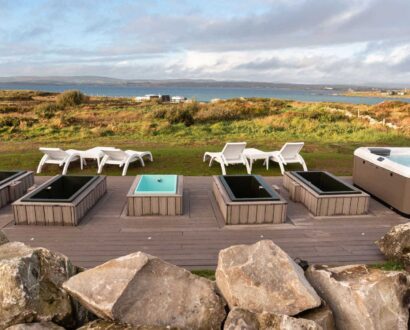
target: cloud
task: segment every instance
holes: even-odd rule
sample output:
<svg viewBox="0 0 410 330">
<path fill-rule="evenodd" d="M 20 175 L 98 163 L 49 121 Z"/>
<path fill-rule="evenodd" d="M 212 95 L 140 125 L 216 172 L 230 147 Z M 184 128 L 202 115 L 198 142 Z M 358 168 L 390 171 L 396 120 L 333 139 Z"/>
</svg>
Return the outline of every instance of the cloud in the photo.
<svg viewBox="0 0 410 330">
<path fill-rule="evenodd" d="M 21 0 L 14 2 L 0 0 L 0 13 L 4 18 L 0 26 L 0 75 L 49 75 L 94 74 L 128 78 L 206 78 L 318 83 L 370 83 L 374 81 L 390 83 L 409 83 L 410 25 L 410 0 L 285 0 L 225 1 L 211 0 L 204 2 L 165 0 L 118 1 L 42 0 L 35 1 Z"/>
</svg>

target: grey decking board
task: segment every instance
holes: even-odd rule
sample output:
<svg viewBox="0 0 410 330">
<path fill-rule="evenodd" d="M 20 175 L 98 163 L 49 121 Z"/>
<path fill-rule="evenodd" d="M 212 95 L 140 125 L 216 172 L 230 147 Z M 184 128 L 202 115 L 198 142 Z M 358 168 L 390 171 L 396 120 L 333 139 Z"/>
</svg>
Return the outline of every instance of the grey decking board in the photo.
<svg viewBox="0 0 410 330">
<path fill-rule="evenodd" d="M 166 260 L 188 268 L 215 268 L 218 251 L 233 244 L 249 244 L 262 239 L 272 239 L 293 257 L 300 257 L 316 263 L 342 264 L 364 262 L 373 263 L 384 259 L 373 242 L 387 231 L 391 226 L 408 221 L 372 199 L 369 207 L 373 216 L 357 217 L 335 217 L 331 219 L 313 218 L 306 209 L 295 203 L 289 202 L 288 212 L 291 222 L 275 225 L 253 225 L 239 226 L 233 229 L 221 226 L 222 217 L 213 198 L 211 190 L 211 177 L 185 177 L 185 189 L 189 192 L 185 210 L 187 214 L 182 217 L 172 217 L 166 220 L 160 217 L 128 218 L 121 217 L 125 206 L 127 191 L 135 177 L 108 177 L 108 193 L 88 214 L 77 228 L 56 227 L 15 226 L 8 223 L 12 220 L 10 208 L 6 207 L 0 211 L 0 226 L 4 226 L 5 233 L 11 240 L 19 240 L 31 245 L 48 247 L 66 254 L 77 264 L 84 267 L 92 267 L 113 258 L 139 250 L 161 257 Z M 280 185 L 282 179 L 268 177 L 266 181 Z M 282 186 L 281 195 L 289 201 L 285 190 Z M 36 178 L 37 182 L 44 181 L 44 177 Z"/>
</svg>

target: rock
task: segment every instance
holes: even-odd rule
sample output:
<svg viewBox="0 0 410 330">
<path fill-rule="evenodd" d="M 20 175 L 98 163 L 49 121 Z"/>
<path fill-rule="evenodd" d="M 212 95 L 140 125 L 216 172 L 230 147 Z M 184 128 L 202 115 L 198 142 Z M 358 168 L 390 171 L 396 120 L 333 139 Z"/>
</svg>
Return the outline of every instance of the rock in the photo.
<svg viewBox="0 0 410 330">
<path fill-rule="evenodd" d="M 171 326 L 184 328 L 205 329 L 219 329 L 226 315 L 224 301 L 216 292 L 215 286 L 211 281 L 192 274 L 188 271 L 141 252 L 137 252 L 108 262 L 95 268 L 83 272 L 69 279 L 63 286 L 70 294 L 98 316 L 107 320 L 130 324 L 136 326 L 144 325 L 149 326 Z"/>
<path fill-rule="evenodd" d="M 264 312 L 262 313 L 256 313 L 240 308 L 236 307 L 230 311 L 224 325 L 224 330 L 257 330 L 261 329 L 268 330 L 321 330 L 322 328 L 313 321 L 290 317 L 290 316 L 271 313 Z"/>
<path fill-rule="evenodd" d="M 43 248 L 32 248 L 22 243 L 12 242 L 0 246 L 0 329 L 22 323 L 52 321 L 63 326 L 73 326 L 72 306 L 70 297 L 61 287 L 62 283 L 75 273 L 75 268 L 66 257 Z"/>
<path fill-rule="evenodd" d="M 396 261 L 403 262 L 406 266 L 410 266 L 410 223 L 404 223 L 391 228 L 391 230 L 382 237 L 382 238 L 375 242 L 378 246 L 381 251 L 388 259 Z"/>
<path fill-rule="evenodd" d="M 170 327 L 162 326 L 134 326 L 123 324 L 102 320 L 96 320 L 85 325 L 80 328 L 76 329 L 79 330 L 179 330 L 179 328 Z"/>
<path fill-rule="evenodd" d="M 321 326 L 323 330 L 336 330 L 336 327 L 333 314 L 329 306 L 324 303 L 319 307 L 312 310 L 305 311 L 298 315 L 299 318 L 311 320 L 315 322 L 320 326 Z"/>
<path fill-rule="evenodd" d="M 64 328 L 59 326 L 54 323 L 50 322 L 42 322 L 40 323 L 29 323 L 14 325 L 10 327 L 9 327 L 5 330 L 65 330 Z"/>
<path fill-rule="evenodd" d="M 236 245 L 220 251 L 216 273 L 216 279 L 217 285 L 231 309 L 238 307 L 257 313 L 265 312 L 289 315 L 295 315 L 305 310 L 320 306 L 320 298 L 306 279 L 303 270 L 282 250 L 270 240 L 264 240 L 251 245 Z"/>
<path fill-rule="evenodd" d="M 332 268 L 324 266 L 311 266 L 306 273 L 307 278 L 333 311 L 337 329 L 364 329 L 368 330 L 375 329 L 407 329 L 409 314 L 408 308 L 410 296 L 410 276 L 402 272 L 390 272 L 369 268 L 364 265 L 352 265 Z"/>
<path fill-rule="evenodd" d="M 8 238 L 7 237 L 2 230 L 1 232 L 0 230 L 0 245 L 2 245 L 9 242 Z"/>
</svg>

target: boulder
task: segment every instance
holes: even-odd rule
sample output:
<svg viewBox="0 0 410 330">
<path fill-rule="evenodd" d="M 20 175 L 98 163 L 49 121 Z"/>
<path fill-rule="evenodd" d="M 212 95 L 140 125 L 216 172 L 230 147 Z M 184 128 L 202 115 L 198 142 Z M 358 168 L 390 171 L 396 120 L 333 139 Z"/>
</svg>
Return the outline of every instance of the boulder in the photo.
<svg viewBox="0 0 410 330">
<path fill-rule="evenodd" d="M 296 318 L 285 315 L 264 312 L 262 313 L 256 313 L 240 308 L 236 307 L 230 311 L 224 325 L 224 330 L 257 330 L 261 329 L 268 330 L 322 330 L 322 328 L 313 321 Z"/>
<path fill-rule="evenodd" d="M 231 309 L 238 307 L 257 313 L 265 312 L 289 315 L 295 315 L 305 310 L 320 306 L 321 302 L 320 298 L 306 279 L 303 270 L 282 250 L 270 240 L 264 240 L 251 245 L 236 245 L 220 251 L 216 273 L 216 283 Z"/>
<path fill-rule="evenodd" d="M 7 237 L 4 233 L 4 232 L 0 230 L 0 245 L 2 245 L 9 242 L 8 238 Z"/>
<path fill-rule="evenodd" d="M 102 320 L 96 320 L 85 325 L 80 328 L 76 329 L 79 330 L 179 330 L 179 328 L 170 327 L 162 326 L 134 326 L 123 324 Z"/>
<path fill-rule="evenodd" d="M 70 294 L 98 316 L 104 319 L 137 326 L 171 326 L 184 328 L 207 329 L 219 329 L 226 315 L 224 301 L 216 292 L 214 283 L 206 279 L 192 274 L 186 270 L 170 264 L 150 255 L 141 252 L 137 252 L 108 262 L 92 269 L 87 270 L 69 279 L 63 286 Z"/>
<path fill-rule="evenodd" d="M 408 329 L 410 286 L 410 276 L 403 272 L 396 271 L 392 272 L 369 268 L 364 265 L 351 265 L 331 268 L 326 266 L 311 266 L 306 273 L 307 278 L 333 311 L 337 329 L 364 329 L 368 330 L 375 329 Z"/>
<path fill-rule="evenodd" d="M 381 238 L 375 242 L 378 246 L 381 251 L 388 259 L 396 261 L 403 262 L 406 266 L 410 266 L 410 223 L 404 223 L 406 224 L 401 224 L 394 227 L 387 233 Z"/>
<path fill-rule="evenodd" d="M 59 326 L 54 323 L 50 322 L 43 322 L 39 323 L 27 323 L 15 325 L 9 327 L 5 330 L 64 330 L 66 329 L 60 326 Z"/>
<path fill-rule="evenodd" d="M 0 329 L 16 324 L 30 322 L 41 322 L 52 321 L 63 326 L 73 326 L 75 322 L 72 313 L 72 306 L 70 297 L 62 288 L 62 283 L 76 272 L 75 268 L 65 256 L 42 248 L 32 248 L 22 243 L 14 242 L 0 245 Z"/>
<path fill-rule="evenodd" d="M 311 320 L 315 322 L 320 326 L 321 326 L 323 330 L 336 330 L 336 327 L 334 319 L 333 313 L 329 307 L 329 306 L 324 303 L 320 307 L 310 310 L 303 312 L 297 316 L 299 318 Z"/>
</svg>

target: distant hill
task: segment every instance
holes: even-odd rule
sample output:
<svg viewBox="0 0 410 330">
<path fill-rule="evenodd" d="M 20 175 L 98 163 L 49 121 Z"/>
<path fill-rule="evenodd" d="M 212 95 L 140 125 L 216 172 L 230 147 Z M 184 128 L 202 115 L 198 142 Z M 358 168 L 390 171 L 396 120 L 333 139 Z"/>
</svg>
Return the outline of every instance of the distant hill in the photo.
<svg viewBox="0 0 410 330">
<path fill-rule="evenodd" d="M 45 85 L 43 84 L 63 85 L 67 84 L 90 85 L 132 86 L 145 87 L 215 87 L 244 88 L 282 88 L 300 90 L 334 89 L 338 91 L 345 90 L 352 88 L 356 90 L 368 90 L 372 88 L 368 86 L 338 85 L 319 85 L 280 83 L 259 82 L 247 81 L 221 81 L 209 79 L 180 79 L 158 80 L 128 79 L 120 79 L 107 77 L 93 76 L 46 76 L 42 77 L 36 76 L 18 76 L 14 77 L 0 77 L 0 83 L 18 84 L 19 83 Z"/>
</svg>

